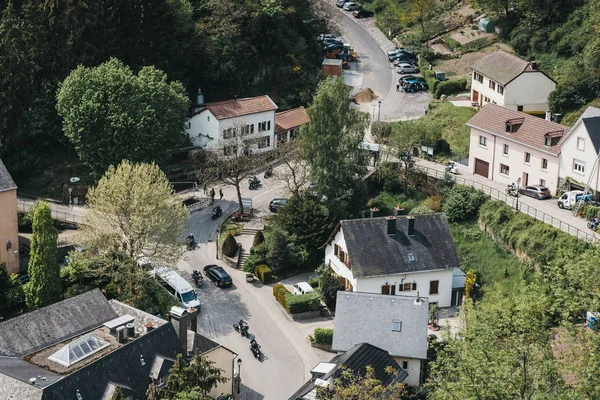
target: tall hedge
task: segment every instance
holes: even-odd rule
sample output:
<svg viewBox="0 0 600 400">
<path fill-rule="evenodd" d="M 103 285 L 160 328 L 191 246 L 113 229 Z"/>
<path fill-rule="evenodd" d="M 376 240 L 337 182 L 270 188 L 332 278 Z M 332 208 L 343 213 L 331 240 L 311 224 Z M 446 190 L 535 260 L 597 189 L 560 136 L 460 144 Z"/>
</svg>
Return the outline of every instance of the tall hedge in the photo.
<svg viewBox="0 0 600 400">
<path fill-rule="evenodd" d="M 234 257 L 237 251 L 238 245 L 235 239 L 231 233 L 229 233 L 223 243 L 222 248 L 222 252 L 225 256 L 230 257 Z"/>
<path fill-rule="evenodd" d="M 286 295 L 286 301 L 288 308 L 289 312 L 293 314 L 319 310 L 321 307 L 320 295 L 316 292 L 313 291 L 306 294 L 300 295 Z"/>
<path fill-rule="evenodd" d="M 254 237 L 253 244 L 252 246 L 255 247 L 260 245 L 264 243 L 265 241 L 265 239 L 262 231 L 257 231 Z"/>
<path fill-rule="evenodd" d="M 465 91 L 467 87 L 467 80 L 463 78 L 459 79 L 451 80 L 444 81 L 439 83 L 435 89 L 434 96 L 438 99 L 443 95 L 447 95 L 457 94 Z"/>
<path fill-rule="evenodd" d="M 332 343 L 334 331 L 333 329 L 325 328 L 316 328 L 314 331 L 314 342 L 317 344 L 326 344 L 331 345 Z"/>
<path fill-rule="evenodd" d="M 256 275 L 260 281 L 265 284 L 269 284 L 272 280 L 272 270 L 266 265 L 262 264 L 255 267 L 254 273 L 255 277 Z"/>
</svg>

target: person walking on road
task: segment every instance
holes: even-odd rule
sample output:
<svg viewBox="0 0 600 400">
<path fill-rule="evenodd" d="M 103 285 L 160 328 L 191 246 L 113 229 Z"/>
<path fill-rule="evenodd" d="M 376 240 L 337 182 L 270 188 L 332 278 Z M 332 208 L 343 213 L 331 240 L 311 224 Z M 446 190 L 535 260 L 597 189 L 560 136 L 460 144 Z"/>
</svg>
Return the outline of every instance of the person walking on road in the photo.
<svg viewBox="0 0 600 400">
<path fill-rule="evenodd" d="M 398 82 L 396 85 L 396 91 L 399 92 L 400 86 L 400 85 Z"/>
<path fill-rule="evenodd" d="M 219 191 L 220 196 L 220 200 L 222 200 L 223 196 L 223 192 L 221 188 Z"/>
<path fill-rule="evenodd" d="M 204 195 L 208 195 L 208 187 L 206 183 L 204 185 Z"/>
<path fill-rule="evenodd" d="M 212 187 L 210 194 L 211 200 L 211 204 L 214 203 L 215 193 L 214 187 L 213 189 Z"/>
</svg>

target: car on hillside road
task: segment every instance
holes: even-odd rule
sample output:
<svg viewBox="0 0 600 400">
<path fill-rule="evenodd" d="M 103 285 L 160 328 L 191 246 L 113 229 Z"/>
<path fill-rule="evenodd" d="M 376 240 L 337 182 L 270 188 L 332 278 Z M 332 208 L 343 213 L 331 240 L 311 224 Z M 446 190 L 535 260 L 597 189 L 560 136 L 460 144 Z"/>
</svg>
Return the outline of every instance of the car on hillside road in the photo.
<svg viewBox="0 0 600 400">
<path fill-rule="evenodd" d="M 336 41 L 343 42 L 342 37 L 333 35 L 334 34 L 322 34 L 318 36 L 317 37 L 317 41 L 321 42 L 332 41 Z"/>
<path fill-rule="evenodd" d="M 357 4 L 353 2 L 348 2 L 343 5 L 343 9 L 346 11 L 354 11 L 360 9 L 360 6 Z"/>
<path fill-rule="evenodd" d="M 369 18 L 374 16 L 374 12 L 362 9 L 353 12 L 353 16 L 358 19 L 365 18 Z"/>
<path fill-rule="evenodd" d="M 337 0 L 336 5 L 337 7 L 342 8 L 345 4 L 346 3 L 351 1 L 349 0 Z"/>
<path fill-rule="evenodd" d="M 548 188 L 544 186 L 538 185 L 533 185 L 531 186 L 520 187 L 518 191 L 521 195 L 527 196 L 535 198 L 539 200 L 547 198 L 551 198 L 552 196 Z"/>
<path fill-rule="evenodd" d="M 393 50 L 387 52 L 388 57 L 389 57 L 398 53 L 407 53 L 414 54 L 410 49 L 404 48 L 397 48 Z"/>
<path fill-rule="evenodd" d="M 274 213 L 277 212 L 277 209 L 282 207 L 286 205 L 287 201 L 287 199 L 280 198 L 276 198 L 271 201 L 269 205 L 269 210 Z"/>
<path fill-rule="evenodd" d="M 216 265 L 208 265 L 204 267 L 204 272 L 205 276 L 211 280 L 215 285 L 222 288 L 232 286 L 232 280 L 228 273 L 221 267 Z"/>
<path fill-rule="evenodd" d="M 418 73 L 419 71 L 417 67 L 415 65 L 407 63 L 399 63 L 396 67 L 398 73 L 402 74 L 409 73 Z"/>
</svg>

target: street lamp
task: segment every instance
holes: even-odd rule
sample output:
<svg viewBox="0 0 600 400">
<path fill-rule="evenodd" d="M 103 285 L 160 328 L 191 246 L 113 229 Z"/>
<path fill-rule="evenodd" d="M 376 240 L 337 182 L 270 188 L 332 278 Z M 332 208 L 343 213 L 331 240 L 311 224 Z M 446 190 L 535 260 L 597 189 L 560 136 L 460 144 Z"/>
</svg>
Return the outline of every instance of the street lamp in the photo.
<svg viewBox="0 0 600 400">
<path fill-rule="evenodd" d="M 515 208 L 515 212 L 518 212 L 519 210 L 518 204 L 519 200 L 518 201 L 519 195 L 519 190 L 521 182 L 521 178 L 519 177 L 517 180 L 517 187 Z"/>
<path fill-rule="evenodd" d="M 241 369 L 242 359 L 240 358 L 239 357 L 237 361 L 238 367 L 238 381 L 237 390 L 237 394 L 240 394 L 241 376 Z"/>
<path fill-rule="evenodd" d="M 216 231 L 216 258 L 219 259 L 219 250 L 220 234 L 218 228 Z"/>
<path fill-rule="evenodd" d="M 382 101 L 380 99 L 378 102 L 379 107 L 378 110 L 378 121 L 380 121 L 380 117 L 381 105 Z"/>
</svg>

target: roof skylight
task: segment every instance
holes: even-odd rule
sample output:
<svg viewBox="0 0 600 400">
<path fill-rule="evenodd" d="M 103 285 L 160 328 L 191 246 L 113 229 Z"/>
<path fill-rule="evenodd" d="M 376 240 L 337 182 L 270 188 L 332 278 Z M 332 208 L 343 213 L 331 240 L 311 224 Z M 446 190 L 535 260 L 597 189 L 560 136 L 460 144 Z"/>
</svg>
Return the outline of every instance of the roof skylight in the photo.
<svg viewBox="0 0 600 400">
<path fill-rule="evenodd" d="M 64 366 L 69 367 L 82 360 L 111 345 L 93 334 L 88 334 L 76 340 L 67 344 L 47 358 Z"/>
</svg>

